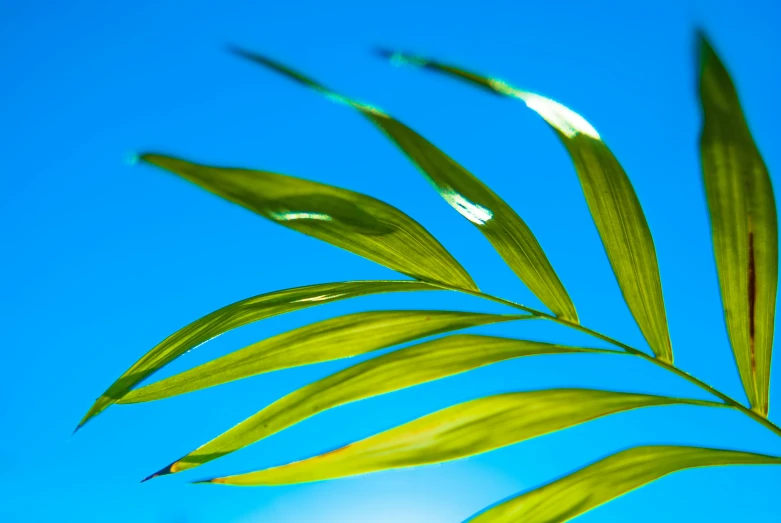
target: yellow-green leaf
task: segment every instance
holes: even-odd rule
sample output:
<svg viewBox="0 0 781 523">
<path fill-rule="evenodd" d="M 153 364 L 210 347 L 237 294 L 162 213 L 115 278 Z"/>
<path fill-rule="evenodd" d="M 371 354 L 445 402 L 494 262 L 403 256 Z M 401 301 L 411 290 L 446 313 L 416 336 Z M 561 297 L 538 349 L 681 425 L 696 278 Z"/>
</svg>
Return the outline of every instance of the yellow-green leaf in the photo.
<svg viewBox="0 0 781 523">
<path fill-rule="evenodd" d="M 312 285 L 277 291 L 252 297 L 226 306 L 199 319 L 169 336 L 141 358 L 102 394 L 81 421 L 80 427 L 121 398 L 136 385 L 185 353 L 207 341 L 228 331 L 250 323 L 281 314 L 335 301 L 367 295 L 394 292 L 436 290 L 441 288 L 421 282 L 408 281 L 355 281 Z"/>
<path fill-rule="evenodd" d="M 274 222 L 337 246 L 420 280 L 434 282 L 474 291 L 478 288 L 461 265 L 420 224 L 398 209 L 372 197 L 344 189 L 270 172 L 206 166 L 171 157 L 154 154 L 144 154 L 140 158 L 144 161 L 172 172 L 232 202 L 240 205 Z"/>
<path fill-rule="evenodd" d="M 715 256 L 727 329 L 743 385 L 752 408 L 763 416 L 768 416 L 770 373 L 778 273 L 778 231 L 775 201 L 769 173 L 754 141 L 742 111 L 736 90 L 726 69 L 706 39 L 700 36 L 701 54 L 700 96 L 704 119 L 700 140 L 703 176 L 710 213 Z"/>
<path fill-rule="evenodd" d="M 638 199 L 624 170 L 592 125 L 580 115 L 559 103 L 534 93 L 517 89 L 502 81 L 482 76 L 420 57 L 398 53 L 390 53 L 396 62 L 407 63 L 450 75 L 501 95 L 523 100 L 529 108 L 538 113 L 552 128 L 565 146 L 573 161 L 591 213 L 612 268 L 627 305 L 649 345 L 658 357 L 670 364 L 673 359 L 655 249 L 650 231 Z"/>
<path fill-rule="evenodd" d="M 626 493 L 674 472 L 699 467 L 738 465 L 781 464 L 781 458 L 757 454 L 709 448 L 666 446 L 642 446 L 619 452 L 549 484 L 516 497 L 491 508 L 469 519 L 469 523 L 562 523 Z"/>
<path fill-rule="evenodd" d="M 452 335 L 389 353 L 353 366 L 290 393 L 234 427 L 150 477 L 187 470 L 240 449 L 330 408 L 453 375 L 497 362 L 519 357 L 549 354 L 587 353 L 627 354 L 623 352 L 551 344 L 532 341 L 473 335 Z"/>
<path fill-rule="evenodd" d="M 585 389 L 554 389 L 541 391 L 510 393 L 491 396 L 456 405 L 330 452 L 289 464 L 249 473 L 212 479 L 206 482 L 236 485 L 277 485 L 317 481 L 384 470 L 443 462 L 481 453 L 569 427 L 609 414 L 647 406 L 682 404 L 718 406 L 723 405 L 703 401 Z"/>
<path fill-rule="evenodd" d="M 238 49 L 237 54 L 265 66 L 325 95 L 329 98 L 353 107 L 359 111 L 391 139 L 423 173 L 443 198 L 458 212 L 476 226 L 484 234 L 508 265 L 538 298 L 558 316 L 577 323 L 577 314 L 570 298 L 538 242 L 529 228 L 510 206 L 468 171 L 423 137 L 396 119 L 374 107 L 356 102 L 338 94 L 296 71 L 265 57 Z"/>
<path fill-rule="evenodd" d="M 464 312 L 434 311 L 376 311 L 359 313 L 333 318 L 302 327 L 261 341 L 192 369 L 129 392 L 118 403 L 136 403 L 157 400 L 206 388 L 264 373 L 358 355 L 429 336 L 445 332 L 512 320 L 534 318 L 530 315 L 499 315 Z"/>
</svg>

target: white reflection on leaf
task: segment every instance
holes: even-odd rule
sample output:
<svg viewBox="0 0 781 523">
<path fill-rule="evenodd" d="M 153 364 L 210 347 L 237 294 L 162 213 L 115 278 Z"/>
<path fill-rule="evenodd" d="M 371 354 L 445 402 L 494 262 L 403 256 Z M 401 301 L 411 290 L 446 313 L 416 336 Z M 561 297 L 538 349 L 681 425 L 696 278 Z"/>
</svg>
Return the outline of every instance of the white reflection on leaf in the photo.
<svg viewBox="0 0 781 523">
<path fill-rule="evenodd" d="M 442 197 L 463 216 L 472 222 L 477 225 L 482 225 L 493 218 L 493 213 L 489 209 L 469 201 L 460 194 L 449 188 L 441 189 Z"/>
<path fill-rule="evenodd" d="M 561 132 L 568 138 L 572 138 L 578 134 L 582 134 L 598 140 L 602 139 L 595 128 L 583 117 L 562 104 L 548 98 L 529 92 L 519 90 L 500 80 L 491 79 L 490 83 L 491 87 L 503 94 L 523 100 L 529 108 L 536 112 L 552 126 Z"/>
<path fill-rule="evenodd" d="M 300 220 L 303 219 L 325 221 L 331 221 L 332 217 L 325 213 L 307 212 L 269 212 L 270 216 L 275 220 L 282 221 Z"/>
</svg>

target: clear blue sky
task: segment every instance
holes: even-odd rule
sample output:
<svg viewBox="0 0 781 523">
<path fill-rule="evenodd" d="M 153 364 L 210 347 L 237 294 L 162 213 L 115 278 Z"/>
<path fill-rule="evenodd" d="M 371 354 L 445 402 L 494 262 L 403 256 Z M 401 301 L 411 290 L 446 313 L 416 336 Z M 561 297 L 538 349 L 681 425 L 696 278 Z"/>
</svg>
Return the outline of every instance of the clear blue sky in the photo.
<svg viewBox="0 0 781 523">
<path fill-rule="evenodd" d="M 136 1 L 132 2 L 1 0 L 0 5 L 0 204 L 2 263 L 3 374 L 0 385 L 0 522 L 256 523 L 456 523 L 489 504 L 629 445 L 652 443 L 699 444 L 781 454 L 781 440 L 736 413 L 679 407 L 630 412 L 460 462 L 301 486 L 247 489 L 188 485 L 187 480 L 269 466 L 327 450 L 456 402 L 502 391 L 571 386 L 702 396 L 699 391 L 636 360 L 580 355 L 519 360 L 336 409 L 196 471 L 139 484 L 140 479 L 291 390 L 349 364 L 343 361 L 267 375 L 163 402 L 112 408 L 71 439 L 71 431 L 97 395 L 143 353 L 175 329 L 225 304 L 263 292 L 317 282 L 396 277 L 390 270 L 263 220 L 161 171 L 126 164 L 132 153 L 152 149 L 207 162 L 268 169 L 355 189 L 387 200 L 427 226 L 487 290 L 534 306 L 538 303 L 505 266 L 477 230 L 448 207 L 399 152 L 354 113 L 222 52 L 229 41 L 282 59 L 348 94 L 397 115 L 455 157 L 511 203 L 532 227 L 574 299 L 584 323 L 630 343 L 645 346 L 620 297 L 565 151 L 542 121 L 522 106 L 412 69 L 394 69 L 370 55 L 374 45 L 394 46 L 463 64 L 555 98 L 589 118 L 631 175 L 655 236 L 677 363 L 733 395 L 743 397 L 723 328 L 696 149 L 699 116 L 694 94 L 693 26 L 705 26 L 736 78 L 751 125 L 778 188 L 781 161 L 778 94 L 781 90 L 781 9 L 776 1 L 623 2 L 427 1 Z M 581 517 L 578 522 L 768 521 L 778 516 L 779 467 L 742 467 L 692 471 L 672 476 Z M 176 362 L 163 376 L 268 336 L 341 313 L 384 308 L 496 309 L 470 299 L 442 294 L 384 296 L 338 303 L 268 320 L 217 339 Z M 478 331 L 579 344 L 589 341 L 549 325 L 526 322 Z M 780 358 L 776 358 L 771 418 L 781 413 Z"/>
</svg>

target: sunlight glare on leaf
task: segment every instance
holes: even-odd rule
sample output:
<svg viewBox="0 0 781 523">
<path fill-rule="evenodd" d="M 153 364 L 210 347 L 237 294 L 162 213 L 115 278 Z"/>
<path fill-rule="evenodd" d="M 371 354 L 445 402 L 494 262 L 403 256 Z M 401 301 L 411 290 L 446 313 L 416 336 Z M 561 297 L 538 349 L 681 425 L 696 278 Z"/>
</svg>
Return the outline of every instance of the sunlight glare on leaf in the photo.
<svg viewBox="0 0 781 523">
<path fill-rule="evenodd" d="M 306 212 L 286 212 L 282 213 L 272 212 L 268 212 L 273 219 L 280 221 L 284 221 L 305 219 L 325 221 L 331 221 L 332 217 L 324 213 Z"/>
<path fill-rule="evenodd" d="M 492 211 L 484 207 L 469 201 L 460 194 L 449 188 L 440 190 L 442 197 L 456 210 L 463 216 L 476 225 L 483 225 L 487 222 L 492 219 L 493 215 Z"/>
<path fill-rule="evenodd" d="M 491 87 L 500 93 L 523 100 L 529 108 L 536 112 L 550 124 L 564 134 L 567 138 L 571 138 L 579 134 L 583 134 L 600 141 L 600 135 L 592 125 L 579 114 L 565 106 L 553 100 L 537 94 L 516 89 L 503 81 L 491 78 L 489 82 Z"/>
</svg>

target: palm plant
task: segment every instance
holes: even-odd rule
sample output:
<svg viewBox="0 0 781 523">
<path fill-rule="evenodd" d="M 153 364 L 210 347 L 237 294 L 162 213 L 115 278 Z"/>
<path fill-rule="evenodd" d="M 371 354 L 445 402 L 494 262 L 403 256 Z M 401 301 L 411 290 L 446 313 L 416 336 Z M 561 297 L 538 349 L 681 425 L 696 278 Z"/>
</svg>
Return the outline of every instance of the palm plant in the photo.
<svg viewBox="0 0 781 523">
<path fill-rule="evenodd" d="M 511 269 L 550 311 L 546 312 L 481 292 L 471 277 L 436 239 L 406 214 L 382 201 L 351 191 L 270 172 L 208 166 L 158 154 L 141 154 L 140 160 L 172 172 L 270 220 L 355 253 L 413 278 L 395 281 L 353 281 L 313 285 L 258 295 L 224 307 L 176 331 L 141 358 L 99 397 L 78 427 L 113 405 L 153 401 L 276 370 L 354 356 L 435 335 L 481 325 L 520 320 L 546 320 L 576 330 L 612 345 L 610 350 L 498 337 L 452 334 L 368 359 L 291 393 L 147 478 L 188 470 L 242 448 L 333 407 L 446 377 L 504 360 L 542 354 L 601 353 L 630 355 L 674 374 L 710 393 L 710 400 L 588 389 L 558 389 L 500 394 L 461 403 L 324 454 L 267 469 L 203 481 L 231 485 L 275 485 L 307 482 L 459 459 L 571 427 L 596 418 L 641 407 L 679 404 L 736 410 L 780 436 L 781 428 L 768 419 L 770 371 L 778 266 L 776 208 L 769 175 L 752 138 L 729 74 L 704 36 L 698 35 L 700 54 L 699 92 L 704 118 L 700 142 L 703 172 L 726 326 L 748 405 L 739 402 L 674 365 L 654 245 L 644 214 L 627 175 L 597 132 L 583 117 L 555 101 L 497 80 L 413 55 L 381 50 L 383 57 L 453 77 L 501 96 L 520 99 L 549 124 L 572 158 L 594 222 L 627 306 L 652 351 L 651 355 L 580 324 L 574 304 L 530 229 L 509 205 L 455 161 L 409 127 L 384 112 L 341 95 L 271 59 L 239 49 L 234 52 L 360 112 L 406 154 L 447 202 L 482 232 Z M 477 514 L 471 522 L 563 522 L 665 475 L 688 468 L 723 465 L 781 463 L 781 457 L 713 448 L 673 446 L 640 446 L 619 452 L 540 488 L 528 491 Z M 505 305 L 513 314 L 490 314 L 455 311 L 373 311 L 337 317 L 274 336 L 171 377 L 141 386 L 147 378 L 191 349 L 227 331 L 269 317 L 343 299 L 378 293 L 448 291 L 466 294 Z"/>
</svg>

